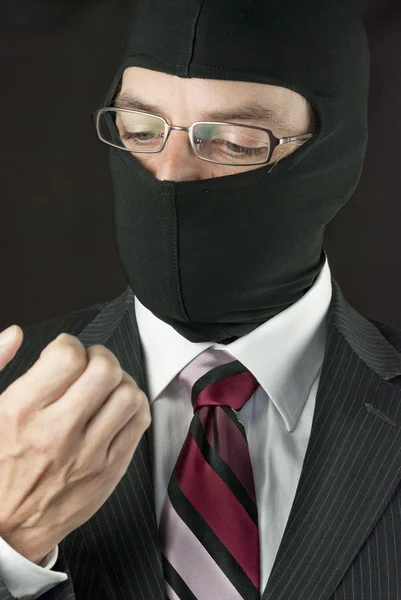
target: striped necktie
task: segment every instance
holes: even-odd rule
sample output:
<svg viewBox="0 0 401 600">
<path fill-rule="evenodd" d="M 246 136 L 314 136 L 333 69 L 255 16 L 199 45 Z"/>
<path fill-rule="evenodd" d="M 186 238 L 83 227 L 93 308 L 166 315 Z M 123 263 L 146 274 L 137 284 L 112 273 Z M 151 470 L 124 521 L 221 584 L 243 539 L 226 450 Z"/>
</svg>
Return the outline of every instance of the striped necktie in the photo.
<svg viewBox="0 0 401 600">
<path fill-rule="evenodd" d="M 178 376 L 178 381 L 186 390 L 192 402 L 194 413 L 188 433 L 171 476 L 159 526 L 165 582 L 168 600 L 260 600 L 260 556 L 257 507 L 253 475 L 245 429 L 235 414 L 252 396 L 259 384 L 246 367 L 225 350 L 207 349 L 185 367 Z"/>
</svg>

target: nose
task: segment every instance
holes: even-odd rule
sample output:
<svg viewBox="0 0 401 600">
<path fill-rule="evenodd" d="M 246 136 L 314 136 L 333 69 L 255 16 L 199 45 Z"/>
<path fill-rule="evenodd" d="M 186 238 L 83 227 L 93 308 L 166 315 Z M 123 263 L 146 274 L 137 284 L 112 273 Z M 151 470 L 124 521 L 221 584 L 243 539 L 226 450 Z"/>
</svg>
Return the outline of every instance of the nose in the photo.
<svg viewBox="0 0 401 600">
<path fill-rule="evenodd" d="M 193 152 L 187 132 L 172 130 L 162 152 L 154 155 L 153 174 L 160 181 L 166 180 L 171 181 L 189 181 L 202 179 L 202 175 L 204 168 L 201 160 L 198 159 Z"/>
</svg>

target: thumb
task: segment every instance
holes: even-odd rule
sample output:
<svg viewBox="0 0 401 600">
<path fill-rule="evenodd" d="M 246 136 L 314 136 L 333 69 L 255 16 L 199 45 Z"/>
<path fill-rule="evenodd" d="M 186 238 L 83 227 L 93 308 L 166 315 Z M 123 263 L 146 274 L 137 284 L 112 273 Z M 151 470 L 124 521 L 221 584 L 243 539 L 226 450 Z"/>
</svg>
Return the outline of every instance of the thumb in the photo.
<svg viewBox="0 0 401 600">
<path fill-rule="evenodd" d="M 14 357 L 21 345 L 23 340 L 23 333 L 21 328 L 17 325 L 13 325 L 0 333 L 0 370 L 1 372 Z"/>
</svg>

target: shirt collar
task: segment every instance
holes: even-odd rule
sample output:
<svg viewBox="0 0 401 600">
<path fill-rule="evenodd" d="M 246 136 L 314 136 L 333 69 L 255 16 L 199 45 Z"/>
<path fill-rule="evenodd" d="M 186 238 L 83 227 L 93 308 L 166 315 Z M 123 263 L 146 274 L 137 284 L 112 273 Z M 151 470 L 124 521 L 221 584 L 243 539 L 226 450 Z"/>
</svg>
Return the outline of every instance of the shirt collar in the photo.
<svg viewBox="0 0 401 600">
<path fill-rule="evenodd" d="M 211 346 L 227 350 L 255 376 L 280 413 L 289 432 L 294 428 L 305 404 L 316 376 L 323 362 L 327 331 L 326 319 L 332 296 L 331 272 L 326 254 L 326 262 L 314 284 L 301 299 L 248 334 L 227 345 L 216 344 L 212 342 L 190 342 L 169 325 L 158 318 L 135 297 L 135 307 L 140 337 L 143 348 L 150 404 L 154 402 L 160 394 L 184 367 L 203 351 Z"/>
</svg>

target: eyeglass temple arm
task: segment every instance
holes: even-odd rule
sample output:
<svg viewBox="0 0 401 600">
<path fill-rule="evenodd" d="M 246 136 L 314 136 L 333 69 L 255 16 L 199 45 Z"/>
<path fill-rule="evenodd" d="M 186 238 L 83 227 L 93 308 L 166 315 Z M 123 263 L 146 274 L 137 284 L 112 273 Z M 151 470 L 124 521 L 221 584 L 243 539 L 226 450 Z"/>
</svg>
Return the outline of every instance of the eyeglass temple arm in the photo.
<svg viewBox="0 0 401 600">
<path fill-rule="evenodd" d="M 302 135 L 290 137 L 285 137 L 280 139 L 279 142 L 280 145 L 286 143 L 297 141 L 305 141 L 313 137 L 313 134 L 304 134 Z"/>
</svg>

